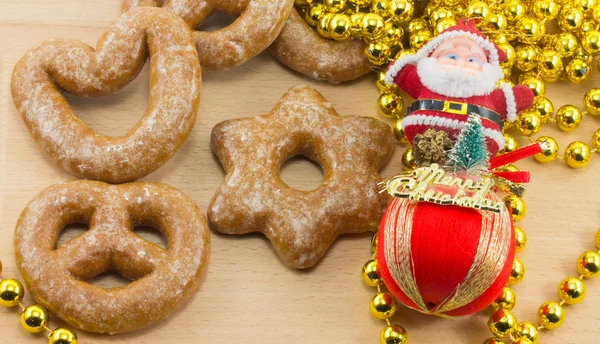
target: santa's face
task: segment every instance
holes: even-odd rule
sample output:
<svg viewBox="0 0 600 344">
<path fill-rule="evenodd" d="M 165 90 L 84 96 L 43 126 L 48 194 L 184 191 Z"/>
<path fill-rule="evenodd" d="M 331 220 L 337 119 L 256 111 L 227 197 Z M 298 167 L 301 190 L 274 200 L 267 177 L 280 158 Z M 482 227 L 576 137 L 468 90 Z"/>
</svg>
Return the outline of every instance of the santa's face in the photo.
<svg viewBox="0 0 600 344">
<path fill-rule="evenodd" d="M 417 64 L 417 72 L 424 86 L 437 93 L 450 97 L 465 98 L 490 94 L 496 87 L 497 82 L 504 77 L 502 70 L 499 65 L 490 63 L 484 50 L 474 41 L 467 37 L 456 37 L 445 42 L 435 49 L 429 57 L 421 59 Z"/>
<path fill-rule="evenodd" d="M 438 63 L 445 69 L 449 70 L 456 69 L 460 69 L 466 73 L 474 75 L 481 72 L 483 69 L 483 64 L 488 63 L 488 60 L 485 51 L 471 39 L 466 37 L 459 37 L 450 39 L 434 50 L 430 57 L 438 58 Z"/>
</svg>

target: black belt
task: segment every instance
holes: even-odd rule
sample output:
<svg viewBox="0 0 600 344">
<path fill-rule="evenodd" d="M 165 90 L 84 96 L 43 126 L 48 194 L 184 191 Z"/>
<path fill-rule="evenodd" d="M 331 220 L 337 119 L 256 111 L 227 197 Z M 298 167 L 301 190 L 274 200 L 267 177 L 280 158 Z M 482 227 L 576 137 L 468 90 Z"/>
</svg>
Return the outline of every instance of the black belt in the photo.
<svg viewBox="0 0 600 344">
<path fill-rule="evenodd" d="M 500 115 L 496 112 L 486 108 L 476 105 L 458 102 L 437 100 L 415 100 L 407 109 L 407 115 L 415 111 L 424 110 L 431 110 L 440 111 L 452 114 L 468 115 L 474 113 L 497 124 L 500 130 L 502 130 L 504 125 Z"/>
</svg>

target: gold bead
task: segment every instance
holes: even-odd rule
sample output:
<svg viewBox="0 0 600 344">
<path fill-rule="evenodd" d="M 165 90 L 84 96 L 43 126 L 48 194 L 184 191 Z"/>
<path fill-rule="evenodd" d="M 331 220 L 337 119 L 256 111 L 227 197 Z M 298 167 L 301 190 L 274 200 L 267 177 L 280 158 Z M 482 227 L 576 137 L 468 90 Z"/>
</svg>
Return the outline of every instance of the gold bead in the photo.
<svg viewBox="0 0 600 344">
<path fill-rule="evenodd" d="M 362 38 L 362 22 L 364 14 L 365 13 L 359 12 L 357 12 L 350 15 L 350 25 L 351 23 L 350 29 L 352 37 L 358 38 Z"/>
<path fill-rule="evenodd" d="M 534 98 L 534 102 L 537 102 L 543 99 L 545 95 L 545 85 L 543 81 L 539 78 L 533 76 L 529 76 L 524 78 L 523 79 L 520 83 L 528 87 L 533 92 Z"/>
<path fill-rule="evenodd" d="M 516 252 L 522 252 L 526 246 L 527 242 L 527 238 L 525 233 L 520 227 L 516 226 L 514 228 L 515 232 L 516 250 Z"/>
<path fill-rule="evenodd" d="M 565 152 L 565 159 L 568 165 L 573 168 L 582 168 L 586 166 L 589 162 L 591 158 L 591 152 L 589 146 L 583 142 L 579 141 L 576 141 L 569 144 Z"/>
<path fill-rule="evenodd" d="M 581 26 L 576 32 L 579 37 L 582 38 L 582 42 L 583 41 L 586 34 L 595 30 L 598 30 L 598 25 L 595 21 L 588 19 L 584 19 Z"/>
<path fill-rule="evenodd" d="M 309 26 L 313 27 L 313 28 L 317 26 L 319 19 L 326 13 L 325 8 L 322 4 L 318 3 L 315 3 L 310 6 L 307 10 L 305 14 L 305 20 Z"/>
<path fill-rule="evenodd" d="M 546 123 L 549 119 L 553 117 L 554 113 L 554 107 L 551 101 L 547 98 L 543 98 L 535 104 L 535 108 L 536 112 L 542 121 L 542 123 Z"/>
<path fill-rule="evenodd" d="M 509 310 L 509 311 L 513 309 L 516 303 L 516 296 L 513 290 L 508 287 L 504 287 L 501 294 L 493 301 L 491 305 L 495 310 L 502 309 Z"/>
<path fill-rule="evenodd" d="M 568 304 L 576 304 L 581 302 L 585 296 L 586 292 L 586 288 L 584 283 L 579 278 L 570 277 L 566 278 L 559 284 L 558 289 L 559 298 L 564 301 Z"/>
<path fill-rule="evenodd" d="M 540 118 L 535 111 L 525 110 L 519 114 L 515 124 L 518 133 L 525 136 L 531 136 L 536 134 L 540 130 L 542 123 Z"/>
<path fill-rule="evenodd" d="M 383 19 L 380 15 L 372 13 L 367 13 L 363 15 L 362 20 L 361 29 L 361 33 L 364 38 L 368 40 L 374 40 L 382 37 L 385 23 Z"/>
<path fill-rule="evenodd" d="M 21 283 L 14 279 L 5 279 L 0 281 L 0 306 L 9 307 L 13 307 L 19 304 L 22 300 L 25 292 L 23 287 Z"/>
<path fill-rule="evenodd" d="M 591 65 L 587 63 L 584 59 L 579 58 L 575 58 L 570 61 L 565 69 L 566 75 L 570 82 L 576 83 L 580 83 L 588 79 L 591 75 L 592 69 Z"/>
<path fill-rule="evenodd" d="M 386 17 L 387 16 L 388 2 L 387 0 L 373 0 L 371 4 L 371 13 L 376 13 L 382 16 L 382 17 Z"/>
<path fill-rule="evenodd" d="M 379 292 L 372 297 L 370 304 L 370 310 L 373 315 L 380 320 L 384 320 L 393 316 L 396 310 L 396 305 L 394 300 L 391 294 L 387 293 L 383 293 Z"/>
<path fill-rule="evenodd" d="M 520 198 L 514 195 L 508 195 L 503 199 L 506 206 L 510 211 L 513 221 L 517 222 L 523 219 L 526 213 L 526 206 L 524 201 Z"/>
<path fill-rule="evenodd" d="M 533 43 L 537 43 L 542 37 L 542 29 L 540 23 L 535 19 L 528 17 L 523 17 L 517 21 L 516 26 L 516 30 L 519 35 L 517 36 L 517 40 L 522 43 L 526 43 L 530 44 Z"/>
<path fill-rule="evenodd" d="M 364 281 L 368 286 L 375 287 L 381 283 L 381 280 L 378 274 L 378 264 L 376 259 L 370 259 L 363 265 L 361 275 Z"/>
<path fill-rule="evenodd" d="M 436 27 L 437 23 L 444 19 L 453 19 L 454 17 L 454 12 L 449 9 L 443 7 L 439 7 L 433 11 L 429 17 L 429 22 L 431 26 L 432 27 Z"/>
<path fill-rule="evenodd" d="M 508 283 L 510 285 L 514 285 L 519 283 L 523 280 L 525 272 L 525 269 L 523 264 L 519 259 L 515 257 L 512 268 Z"/>
<path fill-rule="evenodd" d="M 329 29 L 329 23 L 332 18 L 335 15 L 332 13 L 327 13 L 322 16 L 319 19 L 317 23 L 317 31 L 322 37 L 327 38 L 331 38 L 331 35 Z"/>
<path fill-rule="evenodd" d="M 378 243 L 378 234 L 377 232 L 372 236 L 371 241 L 371 250 L 374 255 L 377 251 Z"/>
<path fill-rule="evenodd" d="M 338 13 L 333 16 L 329 22 L 329 28 L 328 30 L 332 39 L 339 40 L 345 40 L 349 38 L 351 34 L 351 24 L 350 17 L 345 14 L 340 14 Z"/>
<path fill-rule="evenodd" d="M 542 152 L 534 155 L 535 159 L 540 162 L 545 163 L 554 161 L 557 156 L 559 152 L 559 148 L 558 144 L 554 138 L 547 136 L 542 136 L 536 140 L 541 146 Z"/>
<path fill-rule="evenodd" d="M 380 335 L 380 344 L 404 344 L 408 343 L 408 335 L 405 329 L 398 325 L 392 325 L 384 328 Z"/>
<path fill-rule="evenodd" d="M 405 143 L 409 142 L 408 141 L 402 128 L 401 124 L 402 120 L 398 120 L 393 127 L 393 131 L 395 135 L 397 141 L 404 144 Z"/>
<path fill-rule="evenodd" d="M 516 54 L 515 50 L 512 45 L 506 42 L 503 42 L 503 43 L 496 44 L 500 49 L 504 51 L 507 57 L 508 58 L 504 61 L 500 63 L 500 64 L 503 69 L 505 68 L 510 72 L 515 62 L 516 58 Z"/>
<path fill-rule="evenodd" d="M 568 132 L 575 130 L 582 122 L 583 118 L 582 114 L 577 107 L 570 105 L 564 105 L 557 110 L 556 115 L 556 120 L 558 128 L 563 131 Z"/>
<path fill-rule="evenodd" d="M 486 26 L 486 27 L 492 31 L 501 31 L 506 30 L 508 26 L 508 22 L 506 18 L 503 14 L 499 13 L 493 13 L 489 18 L 489 20 Z"/>
<path fill-rule="evenodd" d="M 600 129 L 597 129 L 592 136 L 592 144 L 595 150 L 600 150 Z"/>
<path fill-rule="evenodd" d="M 323 3 L 328 12 L 334 13 L 338 13 L 342 12 L 346 9 L 347 5 L 347 4 L 346 0 L 323 0 Z"/>
<path fill-rule="evenodd" d="M 379 72 L 378 71 L 377 76 L 376 85 L 379 90 L 383 92 L 390 91 L 395 91 L 398 87 L 394 84 L 390 85 L 385 82 L 386 70 L 383 70 Z"/>
<path fill-rule="evenodd" d="M 584 15 L 587 15 L 592 14 L 594 7 L 597 3 L 597 1 L 595 0 L 575 0 L 575 5 L 579 7 L 583 11 Z"/>
<path fill-rule="evenodd" d="M 518 144 L 516 140 L 513 136 L 508 134 L 504 134 L 503 136 L 504 138 L 505 144 L 504 148 L 500 151 L 501 154 L 508 153 L 514 151 L 518 148 Z"/>
<path fill-rule="evenodd" d="M 412 35 L 413 34 L 418 31 L 429 28 L 427 23 L 424 19 L 420 18 L 413 18 L 409 23 L 407 27 L 408 32 Z"/>
<path fill-rule="evenodd" d="M 496 337 L 492 337 L 485 340 L 482 344 L 504 344 L 504 341 L 503 343 L 502 339 Z"/>
<path fill-rule="evenodd" d="M 437 23 L 434 28 L 434 34 L 437 35 L 443 31 L 444 31 L 449 28 L 455 26 L 457 23 L 455 19 L 451 18 L 444 18 L 437 22 Z"/>
<path fill-rule="evenodd" d="M 564 70 L 562 58 L 556 51 L 552 50 L 543 50 L 541 60 L 538 66 L 539 71 L 541 76 L 544 81 L 549 82 L 554 82 L 558 81 Z"/>
<path fill-rule="evenodd" d="M 515 67 L 522 72 L 526 72 L 532 70 L 538 63 L 538 54 L 535 48 L 532 45 L 525 44 L 515 47 Z"/>
<path fill-rule="evenodd" d="M 370 43 L 365 49 L 365 53 L 370 62 L 375 65 L 382 65 L 388 62 L 391 54 L 390 48 L 387 44 L 383 43 Z"/>
<path fill-rule="evenodd" d="M 589 31 L 584 34 L 581 41 L 581 45 L 585 52 L 593 56 L 597 56 L 600 52 L 600 31 L 594 29 Z"/>
<path fill-rule="evenodd" d="M 410 37 L 409 44 L 410 42 L 410 47 L 417 50 L 421 48 L 428 40 L 432 38 L 432 33 L 428 30 L 421 30 L 411 35 Z"/>
<path fill-rule="evenodd" d="M 596 22 L 600 22 L 600 4 L 595 6 L 594 7 L 592 11 L 592 17 Z"/>
<path fill-rule="evenodd" d="M 581 10 L 572 6 L 571 8 L 565 8 L 559 12 L 558 19 L 558 25 L 562 31 L 572 31 L 580 28 L 583 22 L 584 16 Z"/>
<path fill-rule="evenodd" d="M 416 164 L 413 153 L 413 149 L 412 148 L 408 148 L 403 154 L 402 158 L 402 162 L 404 170 L 407 171 L 411 171 L 415 169 L 416 168 Z"/>
<path fill-rule="evenodd" d="M 503 13 L 507 19 L 509 23 L 513 23 L 517 21 L 525 15 L 526 11 L 526 9 L 524 5 L 518 0 L 510 0 L 506 5 Z"/>
<path fill-rule="evenodd" d="M 492 13 L 487 3 L 483 1 L 473 1 L 468 5 L 467 10 L 467 18 L 481 18 L 483 24 L 487 24 Z"/>
<path fill-rule="evenodd" d="M 413 16 L 414 12 L 414 6 L 411 0 L 391 0 L 388 7 L 388 16 L 395 22 L 399 24 L 403 24 L 411 20 Z"/>
<path fill-rule="evenodd" d="M 600 88 L 592 88 L 585 93 L 584 98 L 584 105 L 586 112 L 590 114 L 595 116 L 600 115 Z"/>
<path fill-rule="evenodd" d="M 21 324 L 24 329 L 28 332 L 33 333 L 38 333 L 43 331 L 46 327 L 49 318 L 48 313 L 43 307 L 37 305 L 33 305 L 25 308 L 22 312 L 20 316 Z"/>
<path fill-rule="evenodd" d="M 49 335 L 48 340 L 48 344 L 77 344 L 78 342 L 76 333 L 68 329 L 64 328 L 57 328 Z"/>
<path fill-rule="evenodd" d="M 527 321 L 525 322 L 520 322 L 515 326 L 514 334 L 516 338 L 525 339 L 529 340 L 533 344 L 537 344 L 539 340 L 539 331 L 533 323 Z"/>
<path fill-rule="evenodd" d="M 394 118 L 398 112 L 398 108 L 402 109 L 403 105 L 403 101 L 401 97 L 395 93 L 389 92 L 385 92 L 380 95 L 377 102 L 378 108 L 383 117 L 390 118 Z"/>
<path fill-rule="evenodd" d="M 384 34 L 383 38 L 385 43 L 389 45 L 396 45 L 401 44 L 404 36 L 404 31 L 401 26 L 393 22 L 387 22 L 384 27 Z"/>
<path fill-rule="evenodd" d="M 577 262 L 577 270 L 579 274 L 587 278 L 594 278 L 600 275 L 600 253 L 589 251 L 585 251 L 579 258 Z"/>
<path fill-rule="evenodd" d="M 510 311 L 503 309 L 499 309 L 494 312 L 489 319 L 487 324 L 489 328 L 493 335 L 503 338 L 508 336 L 509 333 L 513 331 L 517 323 L 517 321 Z"/>
<path fill-rule="evenodd" d="M 537 20 L 541 20 L 545 19 L 546 20 L 553 20 L 559 14 L 560 6 L 551 0 L 538 0 L 533 3 L 533 12 Z"/>
<path fill-rule="evenodd" d="M 560 304 L 555 302 L 546 302 L 540 306 L 537 314 L 538 320 L 543 327 L 549 330 L 555 329 L 559 327 L 563 324 L 565 319 L 565 315 L 564 310 Z"/>
<path fill-rule="evenodd" d="M 556 35 L 553 39 L 551 44 L 553 49 L 562 57 L 572 57 L 577 49 L 579 44 L 578 40 L 572 33 L 568 32 L 563 32 Z"/>
</svg>

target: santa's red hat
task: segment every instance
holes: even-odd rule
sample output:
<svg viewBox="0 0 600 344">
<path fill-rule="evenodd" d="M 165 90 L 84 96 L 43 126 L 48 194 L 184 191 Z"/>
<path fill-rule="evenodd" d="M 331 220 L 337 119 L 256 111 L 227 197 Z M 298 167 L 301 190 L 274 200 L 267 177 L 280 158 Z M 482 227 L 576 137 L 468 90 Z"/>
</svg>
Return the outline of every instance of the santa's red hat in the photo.
<svg viewBox="0 0 600 344">
<path fill-rule="evenodd" d="M 484 35 L 476 29 L 476 25 L 477 19 L 469 18 L 463 18 L 455 25 L 446 29 L 436 36 L 428 41 L 413 55 L 407 55 L 389 64 L 385 82 L 392 85 L 394 78 L 406 63 L 417 61 L 423 58 L 429 57 L 435 49 L 450 39 L 458 37 L 468 37 L 478 44 L 486 53 L 490 64 L 499 66 L 499 64 L 507 59 L 506 53 Z"/>
</svg>

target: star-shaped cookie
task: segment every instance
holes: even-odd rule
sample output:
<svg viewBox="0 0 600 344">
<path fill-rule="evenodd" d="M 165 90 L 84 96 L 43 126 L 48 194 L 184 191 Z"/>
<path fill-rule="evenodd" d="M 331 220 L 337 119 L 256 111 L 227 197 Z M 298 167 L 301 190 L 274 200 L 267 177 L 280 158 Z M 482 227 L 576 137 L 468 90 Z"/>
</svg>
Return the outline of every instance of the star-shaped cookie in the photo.
<svg viewBox="0 0 600 344">
<path fill-rule="evenodd" d="M 371 117 L 339 116 L 329 102 L 313 88 L 306 86 L 298 86 L 289 90 L 267 115 L 223 121 L 213 128 L 211 140 L 213 150 L 222 164 L 227 174 L 223 183 L 215 193 L 208 210 L 208 218 L 213 227 L 220 232 L 231 234 L 258 232 L 264 233 L 284 262 L 292 268 L 307 268 L 313 266 L 323 255 L 338 235 L 345 233 L 357 233 L 376 229 L 388 202 L 387 196 L 378 192 L 379 170 L 392 154 L 395 144 L 393 133 L 388 125 Z M 296 155 L 303 155 L 320 164 L 324 172 L 324 180 L 318 188 L 312 191 L 299 191 L 288 186 L 279 177 L 280 166 L 287 160 Z"/>
</svg>

